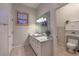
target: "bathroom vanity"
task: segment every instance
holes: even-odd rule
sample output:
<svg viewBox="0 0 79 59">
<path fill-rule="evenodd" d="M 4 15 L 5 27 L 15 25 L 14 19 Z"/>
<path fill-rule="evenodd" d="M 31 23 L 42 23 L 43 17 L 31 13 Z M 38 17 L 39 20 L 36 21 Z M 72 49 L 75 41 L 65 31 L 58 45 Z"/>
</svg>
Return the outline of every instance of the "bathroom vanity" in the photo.
<svg viewBox="0 0 79 59">
<path fill-rule="evenodd" d="M 51 56 L 52 54 L 52 39 L 47 39 L 47 37 L 46 36 L 42 36 L 38 37 L 30 36 L 30 44 L 34 51 L 37 56 Z"/>
</svg>

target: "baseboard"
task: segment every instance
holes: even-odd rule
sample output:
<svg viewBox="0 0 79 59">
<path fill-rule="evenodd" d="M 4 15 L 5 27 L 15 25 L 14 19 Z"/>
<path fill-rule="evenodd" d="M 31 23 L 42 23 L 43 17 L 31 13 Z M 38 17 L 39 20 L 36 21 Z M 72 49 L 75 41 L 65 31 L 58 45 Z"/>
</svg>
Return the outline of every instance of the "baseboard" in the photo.
<svg viewBox="0 0 79 59">
<path fill-rule="evenodd" d="M 18 46 L 13 46 L 10 51 L 9 54 L 9 56 L 11 56 L 12 50 L 17 47 L 21 47 L 25 45 L 16 45 Z"/>
<path fill-rule="evenodd" d="M 12 50 L 14 48 L 11 48 L 9 54 L 9 56 L 11 56 Z"/>
</svg>

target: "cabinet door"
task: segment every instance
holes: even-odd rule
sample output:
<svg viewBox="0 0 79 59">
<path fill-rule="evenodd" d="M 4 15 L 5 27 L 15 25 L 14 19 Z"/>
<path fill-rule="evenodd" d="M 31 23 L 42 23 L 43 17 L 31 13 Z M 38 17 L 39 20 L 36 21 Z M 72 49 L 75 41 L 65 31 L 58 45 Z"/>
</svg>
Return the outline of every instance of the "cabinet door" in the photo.
<svg viewBox="0 0 79 59">
<path fill-rule="evenodd" d="M 34 51 L 35 51 L 36 47 L 35 49 L 35 39 L 34 38 L 30 36 L 30 44 Z"/>
<path fill-rule="evenodd" d="M 41 44 L 38 40 L 36 43 L 36 50 L 37 48 L 36 52 L 38 56 L 41 56 Z"/>
<path fill-rule="evenodd" d="M 30 44 L 32 48 L 33 46 L 33 41 L 31 35 L 30 37 Z"/>
<path fill-rule="evenodd" d="M 51 54 L 51 49 L 52 51 L 51 42 L 53 41 L 49 40 L 45 42 L 42 42 L 41 45 L 41 55 L 44 56 L 51 56 L 52 52 Z"/>
<path fill-rule="evenodd" d="M 33 39 L 33 48 L 36 53 L 36 39 L 33 38 L 32 41 Z"/>
<path fill-rule="evenodd" d="M 35 51 L 38 56 L 38 48 L 39 44 L 38 46 L 38 42 L 39 41 L 35 40 Z"/>
<path fill-rule="evenodd" d="M 9 55 L 9 48 L 8 45 L 9 47 L 8 40 L 8 26 L 6 25 L 0 25 L 0 56 L 5 56 Z"/>
</svg>

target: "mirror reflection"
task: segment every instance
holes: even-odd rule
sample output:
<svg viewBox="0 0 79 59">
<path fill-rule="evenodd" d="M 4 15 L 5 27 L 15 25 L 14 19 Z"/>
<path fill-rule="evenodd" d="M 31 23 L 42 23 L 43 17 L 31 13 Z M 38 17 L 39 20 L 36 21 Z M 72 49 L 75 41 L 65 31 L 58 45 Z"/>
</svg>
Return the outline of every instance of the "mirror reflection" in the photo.
<svg viewBox="0 0 79 59">
<path fill-rule="evenodd" d="M 39 33 L 45 33 L 48 37 L 50 33 L 50 28 L 49 30 L 50 26 L 50 12 L 48 12 L 44 14 L 36 20 L 37 29 L 35 30 Z"/>
</svg>

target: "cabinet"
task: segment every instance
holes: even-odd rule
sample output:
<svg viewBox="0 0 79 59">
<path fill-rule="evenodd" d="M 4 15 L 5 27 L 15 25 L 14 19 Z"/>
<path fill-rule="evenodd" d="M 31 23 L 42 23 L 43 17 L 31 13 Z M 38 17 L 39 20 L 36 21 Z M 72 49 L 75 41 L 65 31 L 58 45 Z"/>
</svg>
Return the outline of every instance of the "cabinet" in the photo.
<svg viewBox="0 0 79 59">
<path fill-rule="evenodd" d="M 37 56 L 51 56 L 52 54 L 52 39 L 50 40 L 45 41 L 41 42 L 34 37 L 30 36 L 30 44 Z"/>
</svg>

